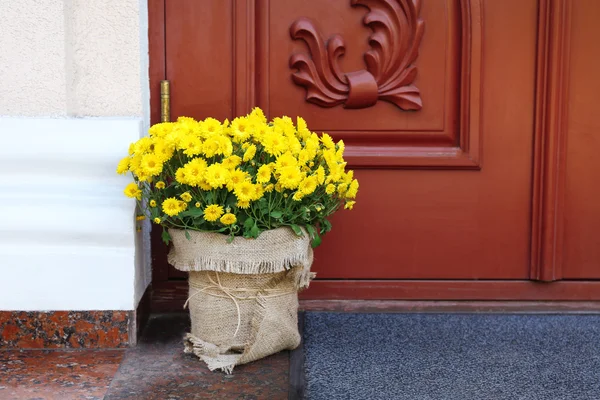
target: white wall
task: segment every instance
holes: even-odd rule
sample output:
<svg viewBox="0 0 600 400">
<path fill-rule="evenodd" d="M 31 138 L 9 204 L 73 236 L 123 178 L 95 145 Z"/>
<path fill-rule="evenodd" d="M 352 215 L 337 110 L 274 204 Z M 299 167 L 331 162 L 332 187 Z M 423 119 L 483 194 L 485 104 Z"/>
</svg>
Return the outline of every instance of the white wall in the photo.
<svg viewBox="0 0 600 400">
<path fill-rule="evenodd" d="M 135 308 L 150 280 L 149 223 L 142 234 L 135 231 L 135 202 L 122 196 L 123 186 L 131 180 L 115 174 L 116 162 L 126 154 L 129 143 L 136 140 L 147 131 L 149 120 L 147 16 L 147 0 L 20 0 L 0 2 L 0 12 L 4 22 L 0 24 L 0 81 L 3 85 L 0 106 L 0 205 L 4 215 L 0 219 L 0 310 L 130 310 Z"/>
</svg>

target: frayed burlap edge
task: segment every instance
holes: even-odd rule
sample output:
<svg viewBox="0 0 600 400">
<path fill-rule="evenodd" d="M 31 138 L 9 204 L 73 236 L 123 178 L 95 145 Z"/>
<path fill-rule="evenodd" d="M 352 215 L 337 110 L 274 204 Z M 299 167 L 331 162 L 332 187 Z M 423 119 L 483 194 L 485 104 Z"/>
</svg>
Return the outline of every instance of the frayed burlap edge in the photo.
<svg viewBox="0 0 600 400">
<path fill-rule="evenodd" d="M 309 271 L 313 261 L 313 251 L 308 233 L 302 228 L 304 236 L 297 236 L 290 227 L 281 227 L 275 229 L 262 232 L 257 239 L 248 239 L 241 237 L 235 237 L 231 243 L 227 243 L 228 235 L 210 232 L 188 231 L 189 240 L 186 236 L 186 231 L 178 229 L 168 229 L 173 242 L 173 246 L 168 255 L 168 262 L 177 269 L 183 271 L 210 271 L 243 274 L 256 274 L 275 273 L 289 270 L 299 265 L 303 269 L 296 274 L 297 286 L 299 290 L 306 288 L 315 274 Z"/>
</svg>

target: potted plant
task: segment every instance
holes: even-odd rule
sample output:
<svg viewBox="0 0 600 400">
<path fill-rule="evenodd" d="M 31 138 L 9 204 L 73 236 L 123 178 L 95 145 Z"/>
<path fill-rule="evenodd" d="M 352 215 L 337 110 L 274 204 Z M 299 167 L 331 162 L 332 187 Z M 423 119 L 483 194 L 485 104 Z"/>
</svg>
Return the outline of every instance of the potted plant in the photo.
<svg viewBox="0 0 600 400">
<path fill-rule="evenodd" d="M 252 361 L 285 349 L 293 349 L 301 342 L 297 327 L 298 291 L 307 287 L 314 274 L 310 272 L 313 256 L 312 248 L 320 245 L 321 235 L 332 229 L 328 217 L 342 207 L 352 210 L 359 185 L 343 159 L 344 145 L 342 141 L 335 143 L 329 135 L 312 133 L 302 118 L 277 117 L 268 122 L 260 108 L 254 108 L 250 114 L 222 122 L 212 118 L 197 121 L 188 117 L 179 117 L 177 121 L 155 124 L 149 129 L 149 135 L 130 145 L 129 154 L 120 161 L 116 171 L 121 174 L 132 173 L 134 181 L 125 188 L 125 195 L 136 199 L 144 215 L 163 228 L 162 237 L 166 243 L 173 242 L 168 259 L 175 268 L 189 272 L 189 305 L 192 331 L 185 336 L 185 349 L 203 359 L 211 370 L 219 369 L 231 373 L 234 366 Z"/>
</svg>

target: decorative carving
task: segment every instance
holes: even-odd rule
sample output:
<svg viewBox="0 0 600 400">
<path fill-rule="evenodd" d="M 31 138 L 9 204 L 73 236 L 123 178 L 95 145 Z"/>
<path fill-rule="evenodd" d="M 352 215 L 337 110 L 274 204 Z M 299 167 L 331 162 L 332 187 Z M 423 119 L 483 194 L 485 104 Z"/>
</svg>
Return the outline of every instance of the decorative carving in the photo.
<svg viewBox="0 0 600 400">
<path fill-rule="evenodd" d="M 363 55 L 367 69 L 342 74 L 339 64 L 339 59 L 345 52 L 345 44 L 343 38 L 337 34 L 332 36 L 326 41 L 310 19 L 302 17 L 295 21 L 290 28 L 291 38 L 303 40 L 307 45 L 310 53 L 293 54 L 290 59 L 290 67 L 298 70 L 292 74 L 293 81 L 307 90 L 306 100 L 322 107 L 332 107 L 342 104 L 346 108 L 365 108 L 374 105 L 379 99 L 390 102 L 404 110 L 419 110 L 423 107 L 419 90 L 413 83 L 417 74 L 417 68 L 413 64 L 418 55 L 418 50 L 424 31 L 424 22 L 419 17 L 422 0 L 351 0 L 352 6 L 361 5 L 370 9 L 362 22 L 374 31 L 369 38 L 371 49 Z"/>
</svg>

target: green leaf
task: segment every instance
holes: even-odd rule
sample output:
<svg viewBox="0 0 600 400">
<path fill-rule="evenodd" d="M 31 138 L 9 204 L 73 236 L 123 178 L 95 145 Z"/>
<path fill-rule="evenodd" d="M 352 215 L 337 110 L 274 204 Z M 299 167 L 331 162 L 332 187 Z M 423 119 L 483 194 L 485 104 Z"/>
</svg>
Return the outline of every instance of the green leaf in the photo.
<svg viewBox="0 0 600 400">
<path fill-rule="evenodd" d="M 260 230 L 256 224 L 250 229 L 250 236 L 254 238 L 257 238 L 260 234 L 261 233 Z"/>
<path fill-rule="evenodd" d="M 230 235 L 227 240 L 228 245 L 229 244 L 233 242 L 234 238 L 234 236 L 232 235 Z"/>
<path fill-rule="evenodd" d="M 307 225 L 306 228 L 309 234 L 312 239 L 311 244 L 313 248 L 317 247 L 321 244 L 322 240 L 318 232 L 314 226 L 312 225 Z"/>
<path fill-rule="evenodd" d="M 295 224 L 291 224 L 290 226 L 297 236 L 304 236 L 303 232 L 299 226 Z"/>
<path fill-rule="evenodd" d="M 283 213 L 281 211 L 275 210 L 270 213 L 270 216 L 274 218 L 279 219 L 283 216 Z"/>
<path fill-rule="evenodd" d="M 204 211 L 202 209 L 194 207 L 182 212 L 182 213 L 179 214 L 180 217 L 199 217 L 203 215 L 204 213 Z"/>
<path fill-rule="evenodd" d="M 161 236 L 163 241 L 167 246 L 171 240 L 171 237 L 168 231 L 166 231 L 168 230 L 163 228 L 163 229 Z"/>
<path fill-rule="evenodd" d="M 321 222 L 321 234 L 331 231 L 332 227 L 331 223 L 326 219 L 323 219 Z"/>
<path fill-rule="evenodd" d="M 187 231 L 189 230 L 185 230 L 185 236 L 187 240 L 191 240 L 191 236 L 189 232 Z"/>
<path fill-rule="evenodd" d="M 249 217 L 244 221 L 244 227 L 247 229 L 251 229 L 255 224 L 253 218 Z"/>
</svg>

